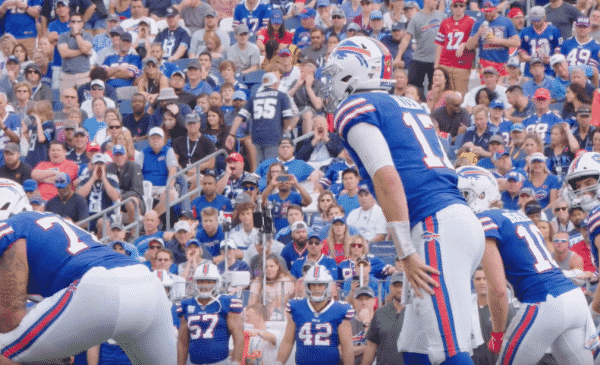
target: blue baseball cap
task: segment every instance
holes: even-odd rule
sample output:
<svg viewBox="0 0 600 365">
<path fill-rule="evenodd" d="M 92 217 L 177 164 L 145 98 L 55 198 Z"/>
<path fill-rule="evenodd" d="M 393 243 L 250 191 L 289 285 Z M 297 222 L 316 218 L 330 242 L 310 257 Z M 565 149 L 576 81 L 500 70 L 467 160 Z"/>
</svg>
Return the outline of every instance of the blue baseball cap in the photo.
<svg viewBox="0 0 600 365">
<path fill-rule="evenodd" d="M 503 157 L 504 156 L 509 156 L 509 154 L 508 152 L 503 150 L 504 151 L 501 151 L 494 153 L 492 157 L 492 161 L 496 161 Z"/>
<path fill-rule="evenodd" d="M 246 93 L 240 90 L 236 91 L 235 91 L 233 95 L 233 100 L 247 100 L 247 98 Z"/>
<path fill-rule="evenodd" d="M 37 195 L 34 196 L 29 199 L 29 200 L 31 204 L 44 205 L 45 205 L 46 201 L 39 196 Z"/>
<path fill-rule="evenodd" d="M 326 7 L 330 5 L 330 1 L 328 0 L 318 0 L 317 3 L 317 7 Z"/>
<path fill-rule="evenodd" d="M 370 14 L 370 19 L 373 20 L 379 20 L 383 18 L 383 15 L 381 11 L 379 10 L 373 10 Z"/>
<path fill-rule="evenodd" d="M 283 22 L 283 13 L 278 9 L 274 9 L 272 12 L 270 19 L 271 23 L 281 25 Z"/>
<path fill-rule="evenodd" d="M 304 8 L 301 13 L 300 15 L 301 19 L 306 19 L 315 18 L 316 16 L 316 12 L 314 9 L 310 8 Z"/>
<path fill-rule="evenodd" d="M 495 99 L 489 104 L 489 108 L 493 109 L 494 108 L 500 108 L 504 109 L 504 105 L 502 101 L 498 99 Z"/>
<path fill-rule="evenodd" d="M 338 222 L 341 222 L 345 224 L 346 222 L 344 217 L 340 216 L 341 217 L 336 217 L 332 220 L 332 224 L 334 224 Z"/>
<path fill-rule="evenodd" d="M 511 126 L 510 131 L 511 133 L 515 131 L 519 132 L 523 132 L 525 129 L 524 125 L 521 123 L 516 123 Z"/>
<path fill-rule="evenodd" d="M 32 179 L 28 179 L 23 182 L 23 188 L 25 192 L 31 192 L 35 191 L 38 187 L 38 185 L 36 181 Z"/>
<path fill-rule="evenodd" d="M 510 181 L 519 182 L 523 182 L 525 179 L 525 177 L 520 173 L 516 171 L 512 171 L 507 174 L 507 180 Z"/>
<path fill-rule="evenodd" d="M 198 240 L 196 239 L 192 239 L 188 241 L 187 242 L 185 246 L 187 248 L 191 245 L 193 245 L 191 244 L 198 246 L 196 247 L 200 247 L 200 244 Z"/>
<path fill-rule="evenodd" d="M 114 145 L 112 149 L 112 153 L 113 155 L 118 154 L 126 154 L 126 151 L 123 145 L 117 144 L 118 145 Z"/>
<path fill-rule="evenodd" d="M 319 240 L 320 242 L 321 240 L 318 234 L 317 234 L 313 232 L 313 233 L 309 235 L 308 240 L 312 239 L 310 238 L 315 238 Z"/>
<path fill-rule="evenodd" d="M 71 182 L 71 180 L 68 174 L 64 173 L 62 173 L 56 178 L 55 183 L 55 187 L 61 189 L 63 189 L 67 187 Z"/>
<path fill-rule="evenodd" d="M 498 6 L 498 1 L 496 0 L 484 0 L 481 7 L 481 11 L 484 12 L 488 12 L 495 11 L 497 6 Z"/>
</svg>

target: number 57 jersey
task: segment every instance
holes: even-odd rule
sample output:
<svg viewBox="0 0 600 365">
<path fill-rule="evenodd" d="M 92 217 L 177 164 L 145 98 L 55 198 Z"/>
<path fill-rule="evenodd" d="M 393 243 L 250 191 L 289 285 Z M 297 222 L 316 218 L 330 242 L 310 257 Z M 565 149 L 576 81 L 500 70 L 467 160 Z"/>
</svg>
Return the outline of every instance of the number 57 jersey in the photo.
<svg viewBox="0 0 600 365">
<path fill-rule="evenodd" d="M 508 210 L 493 209 L 477 214 L 483 226 L 486 238 L 495 238 L 504 265 L 504 269 L 507 280 L 513 287 L 516 297 L 523 303 L 545 302 L 548 294 L 556 297 L 577 287 L 565 277 L 547 249 L 541 233 L 532 221 L 521 213 Z"/>
<path fill-rule="evenodd" d="M 381 92 L 351 94 L 337 109 L 334 119 L 334 124 L 351 156 L 359 168 L 360 173 L 373 192 L 373 185 L 365 166 L 365 162 L 361 161 L 356 152 L 348 143 L 348 133 L 356 124 L 365 123 L 373 125 L 379 129 L 387 142 L 394 164 L 404 186 L 412 226 L 441 210 L 453 204 L 466 204 L 457 187 L 458 178 L 452 164 L 448 159 L 438 138 L 431 119 L 425 110 L 414 100 Z M 369 141 L 369 135 L 364 135 L 365 140 Z"/>
<path fill-rule="evenodd" d="M 315 311 L 308 299 L 293 299 L 288 302 L 286 310 L 290 315 L 296 326 L 296 365 L 327 365 L 338 364 L 340 360 L 338 327 L 344 319 L 351 320 L 354 316 L 354 310 L 349 304 L 332 300 L 319 312 Z"/>
<path fill-rule="evenodd" d="M 101 244 L 87 232 L 58 216 L 54 214 L 35 212 L 23 212 L 0 222 L 0 257 L 19 239 L 25 239 L 26 243 L 29 272 L 28 293 L 49 297 L 68 286 L 74 281 L 80 278 L 91 268 L 98 267 L 111 268 L 136 265 L 138 262 Z"/>
</svg>

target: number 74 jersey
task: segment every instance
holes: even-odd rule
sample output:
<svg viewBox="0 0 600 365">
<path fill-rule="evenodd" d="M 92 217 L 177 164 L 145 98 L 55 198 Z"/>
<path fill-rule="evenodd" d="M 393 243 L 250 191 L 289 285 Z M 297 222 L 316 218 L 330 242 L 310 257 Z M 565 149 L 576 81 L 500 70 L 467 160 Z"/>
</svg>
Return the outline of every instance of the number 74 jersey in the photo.
<svg viewBox="0 0 600 365">
<path fill-rule="evenodd" d="M 509 210 L 493 209 L 477 214 L 484 229 L 486 238 L 493 238 L 496 242 L 504 265 L 504 269 L 507 280 L 513 287 L 516 296 L 522 303 L 533 303 L 545 301 L 548 294 L 556 297 L 577 287 L 571 281 L 565 277 L 547 249 L 541 233 L 532 221 L 522 213 Z"/>
<path fill-rule="evenodd" d="M 348 303 L 331 300 L 321 312 L 316 312 L 307 298 L 300 299 L 296 298 L 291 300 L 287 303 L 286 311 L 290 313 L 291 317 L 295 324 L 296 328 L 296 365 L 327 365 L 338 364 L 340 360 L 338 327 L 344 319 L 351 320 L 354 316 L 354 310 Z"/>
</svg>

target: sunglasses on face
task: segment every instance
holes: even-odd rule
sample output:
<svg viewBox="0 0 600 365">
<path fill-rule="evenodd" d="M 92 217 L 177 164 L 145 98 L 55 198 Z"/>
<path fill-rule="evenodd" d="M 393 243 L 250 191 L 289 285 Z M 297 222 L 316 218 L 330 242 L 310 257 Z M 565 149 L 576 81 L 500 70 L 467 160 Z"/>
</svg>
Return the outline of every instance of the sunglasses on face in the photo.
<svg viewBox="0 0 600 365">
<path fill-rule="evenodd" d="M 311 240 L 313 241 L 308 241 L 308 244 L 311 245 L 319 245 L 322 243 L 319 241 Z"/>
<path fill-rule="evenodd" d="M 36 74 L 39 73 L 35 70 L 29 70 L 28 69 L 27 74 Z"/>
<path fill-rule="evenodd" d="M 109 126 L 109 129 L 119 129 L 122 127 L 120 126 L 116 126 L 112 125 L 114 126 Z"/>
<path fill-rule="evenodd" d="M 558 243 L 567 243 L 568 241 L 568 239 L 554 239 L 553 242 Z"/>
<path fill-rule="evenodd" d="M 359 243 L 354 243 L 350 244 L 350 247 L 353 248 L 357 247 L 358 248 L 362 248 L 363 246 L 363 244 Z"/>
<path fill-rule="evenodd" d="M 558 207 L 553 210 L 556 212 L 562 211 L 566 211 L 569 209 L 566 207 Z"/>
<path fill-rule="evenodd" d="M 457 3 L 452 5 L 454 8 L 463 8 L 467 6 L 465 4 Z"/>
<path fill-rule="evenodd" d="M 333 18 L 331 19 L 342 19 L 342 16 L 337 15 L 335 15 L 331 17 Z"/>
<path fill-rule="evenodd" d="M 93 87 L 90 89 L 96 91 L 100 91 L 104 90 L 103 88 L 99 87 Z"/>
<path fill-rule="evenodd" d="M 243 190 L 246 191 L 252 191 L 256 190 L 256 187 L 252 186 L 247 186 L 243 187 Z"/>
<path fill-rule="evenodd" d="M 155 245 L 151 245 L 150 244 L 149 249 L 159 249 L 162 247 L 160 246 Z"/>
</svg>

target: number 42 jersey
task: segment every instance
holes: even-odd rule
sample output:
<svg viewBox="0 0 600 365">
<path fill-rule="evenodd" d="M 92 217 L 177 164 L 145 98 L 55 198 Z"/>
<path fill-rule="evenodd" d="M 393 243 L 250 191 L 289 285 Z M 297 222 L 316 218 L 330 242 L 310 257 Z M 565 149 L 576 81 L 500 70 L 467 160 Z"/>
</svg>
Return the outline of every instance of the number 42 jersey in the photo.
<svg viewBox="0 0 600 365">
<path fill-rule="evenodd" d="M 315 311 L 308 299 L 293 299 L 288 301 L 286 311 L 289 312 L 296 326 L 296 365 L 328 365 L 337 364 L 340 360 L 338 326 L 346 319 L 351 320 L 354 316 L 354 310 L 349 304 L 332 300 L 319 312 Z"/>
<path fill-rule="evenodd" d="M 458 178 L 452 164 L 448 159 L 434 129 L 432 120 L 425 110 L 412 99 L 393 95 L 383 92 L 370 92 L 351 95 L 337 109 L 334 119 L 334 124 L 351 156 L 359 168 L 359 172 L 373 193 L 373 185 L 363 163 L 348 142 L 348 133 L 356 124 L 365 123 L 373 125 L 379 129 L 387 142 L 394 164 L 404 186 L 412 226 L 452 204 L 466 204 L 457 187 Z M 363 136 L 367 141 L 370 136 Z"/>
<path fill-rule="evenodd" d="M 90 269 L 94 267 L 114 268 L 139 264 L 139 262 L 117 252 L 95 240 L 89 233 L 54 214 L 37 212 L 24 212 L 13 216 L 6 220 L 0 222 L 0 257 L 19 239 L 25 239 L 26 243 L 29 272 L 28 293 L 48 297 L 68 286 L 74 281 L 80 278 Z"/>
<path fill-rule="evenodd" d="M 547 294 L 556 297 L 577 287 L 568 279 L 564 275 L 547 249 L 541 233 L 532 221 L 527 217 L 519 212 L 507 210 L 493 209 L 477 214 L 483 227 L 486 237 L 495 239 L 504 265 L 504 269 L 507 280 L 513 287 L 516 297 L 523 303 L 545 302 Z"/>
</svg>

